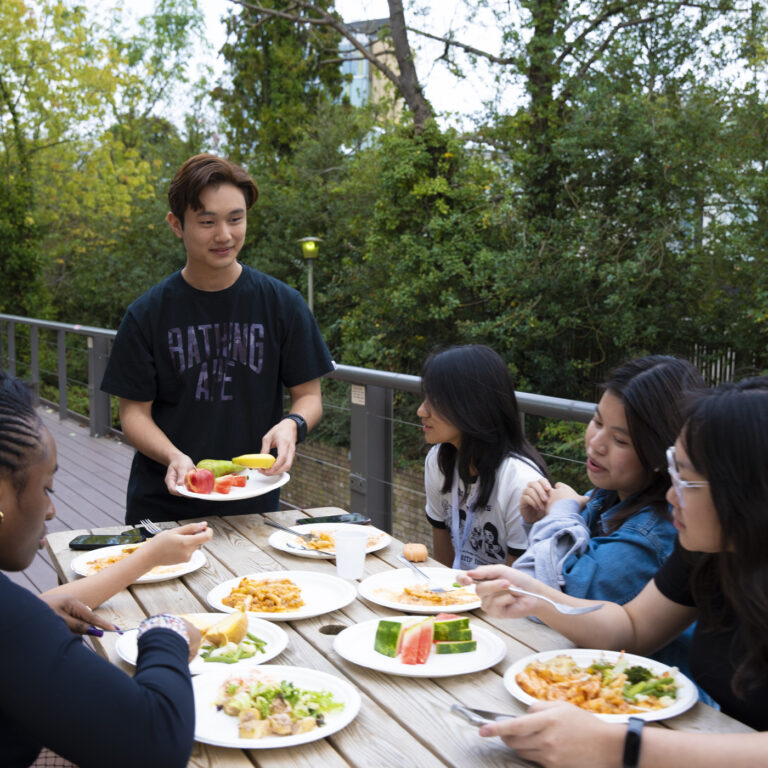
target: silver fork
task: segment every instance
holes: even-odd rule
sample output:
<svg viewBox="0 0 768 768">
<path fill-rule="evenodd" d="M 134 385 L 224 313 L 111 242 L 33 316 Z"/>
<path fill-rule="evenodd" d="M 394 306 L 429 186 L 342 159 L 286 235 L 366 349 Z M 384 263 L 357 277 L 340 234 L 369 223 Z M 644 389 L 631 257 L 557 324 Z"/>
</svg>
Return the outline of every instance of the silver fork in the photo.
<svg viewBox="0 0 768 768">
<path fill-rule="evenodd" d="M 298 533 L 298 532 L 271 520 L 265 517 L 261 518 L 265 524 L 283 531 L 300 538 L 307 542 L 314 540 L 317 536 L 313 533 Z"/>
<path fill-rule="evenodd" d="M 163 530 L 155 524 L 149 519 L 144 519 L 139 521 L 140 526 L 144 527 L 149 533 L 156 534 L 160 533 Z"/>
<path fill-rule="evenodd" d="M 427 585 L 429 590 L 435 593 L 442 593 L 452 591 L 441 586 L 435 582 L 423 571 L 419 568 L 411 561 L 406 558 L 402 555 L 398 555 L 398 559 L 402 561 L 418 574 L 423 579 L 427 581 Z"/>
<path fill-rule="evenodd" d="M 542 595 L 521 589 L 517 587 L 510 586 L 508 589 L 513 592 L 533 597 L 551 604 L 558 612 L 569 615 L 579 615 L 589 613 L 597 610 L 601 608 L 603 604 L 581 607 L 576 607 L 557 602 L 549 598 Z"/>
</svg>

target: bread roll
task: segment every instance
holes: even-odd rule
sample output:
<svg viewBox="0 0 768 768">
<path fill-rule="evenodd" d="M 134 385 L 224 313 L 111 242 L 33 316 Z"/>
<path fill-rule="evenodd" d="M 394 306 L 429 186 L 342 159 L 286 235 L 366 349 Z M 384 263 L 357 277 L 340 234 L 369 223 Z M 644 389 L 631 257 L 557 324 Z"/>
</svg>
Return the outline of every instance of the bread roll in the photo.
<svg viewBox="0 0 768 768">
<path fill-rule="evenodd" d="M 403 550 L 403 554 L 405 558 L 413 562 L 419 562 L 426 561 L 428 557 L 428 551 L 425 545 L 418 543 L 409 542 L 404 545 Z"/>
</svg>

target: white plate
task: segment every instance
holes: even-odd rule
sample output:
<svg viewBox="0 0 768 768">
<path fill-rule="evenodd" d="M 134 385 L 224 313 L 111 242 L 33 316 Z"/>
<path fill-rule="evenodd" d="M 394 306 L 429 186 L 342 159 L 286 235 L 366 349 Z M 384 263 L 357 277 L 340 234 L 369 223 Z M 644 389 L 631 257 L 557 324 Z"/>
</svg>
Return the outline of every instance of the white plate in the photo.
<svg viewBox="0 0 768 768">
<path fill-rule="evenodd" d="M 573 648 L 569 649 L 555 650 L 530 655 L 520 659 L 505 671 L 503 681 L 506 688 L 514 697 L 526 704 L 531 704 L 538 700 L 521 689 L 515 680 L 515 676 L 531 663 L 535 661 L 546 661 L 558 655 L 568 655 L 580 666 L 585 667 L 601 657 L 612 663 L 622 656 L 621 652 L 590 649 Z M 678 686 L 677 697 L 673 705 L 657 710 L 627 714 L 596 714 L 600 719 L 610 722 L 625 723 L 631 715 L 648 721 L 664 719 L 678 715 L 689 709 L 698 699 L 698 691 L 693 682 L 679 671 L 675 671 L 674 676 Z M 627 653 L 622 655 L 630 666 L 637 665 L 646 667 L 657 673 L 672 669 L 667 665 L 652 659 Z"/>
<path fill-rule="evenodd" d="M 433 614 L 441 612 L 457 613 L 477 609 L 482 605 L 480 599 L 461 605 L 448 604 L 444 605 L 409 605 L 396 600 L 386 593 L 402 589 L 406 586 L 420 585 L 426 583 L 420 579 L 408 568 L 403 568 L 384 572 L 371 576 L 361 581 L 358 588 L 360 596 L 379 605 L 408 613 Z M 452 588 L 457 576 L 460 571 L 444 567 L 426 567 L 421 569 L 429 577 L 441 587 Z M 474 590 L 474 585 L 467 588 L 470 592 Z"/>
<path fill-rule="evenodd" d="M 176 486 L 177 493 L 187 497 L 217 502 L 228 501 L 233 501 L 255 497 L 268 493 L 279 488 L 287 483 L 290 479 L 290 475 L 286 472 L 273 476 L 266 476 L 254 470 L 245 472 L 247 478 L 245 487 L 238 487 L 232 486 L 228 494 L 222 494 L 215 491 L 209 494 L 203 494 L 191 492 L 182 484 Z"/>
<path fill-rule="evenodd" d="M 392 658 L 374 651 L 374 642 L 379 619 L 373 619 L 347 628 L 337 635 L 334 640 L 334 650 L 345 659 L 361 666 L 394 675 L 417 677 L 443 677 L 471 673 L 490 668 L 502 660 L 506 654 L 506 645 L 499 636 L 488 630 L 470 623 L 473 639 L 477 641 L 477 650 L 468 653 L 438 655 L 433 649 L 426 663 L 413 665 L 403 663 L 397 658 Z M 404 616 L 387 617 L 391 621 L 406 620 L 414 617 Z"/>
<path fill-rule="evenodd" d="M 195 550 L 189 561 L 172 565 L 166 565 L 158 566 L 137 579 L 134 583 L 143 583 L 156 582 L 173 579 L 195 571 L 207 563 L 206 557 L 201 550 Z M 70 563 L 74 572 L 82 576 L 87 576 L 94 572 L 88 565 L 92 561 L 121 554 L 126 547 L 131 545 L 116 545 L 92 550 L 77 557 Z"/>
<path fill-rule="evenodd" d="M 362 528 L 368 532 L 370 541 L 373 537 L 377 537 L 375 541 L 367 546 L 366 553 L 371 553 L 384 548 L 391 542 L 391 536 L 385 532 L 371 526 L 363 526 L 347 523 L 317 523 L 288 526 L 297 533 L 324 532 L 334 533 L 340 530 L 351 528 L 358 529 Z M 314 550 L 303 546 L 299 539 L 283 531 L 276 531 L 268 538 L 268 543 L 276 549 L 298 556 L 320 559 L 332 559 L 336 556 L 334 552 Z"/>
<path fill-rule="evenodd" d="M 336 701 L 344 704 L 344 709 L 325 715 L 325 724 L 305 733 L 286 736 L 269 736 L 259 739 L 245 739 L 238 736 L 238 719 L 217 710 L 213 703 L 217 699 L 220 685 L 228 678 L 245 671 L 242 667 L 238 672 L 228 669 L 202 674 L 192 679 L 196 714 L 195 739 L 199 742 L 219 746 L 244 749 L 290 747 L 322 739 L 342 729 L 354 719 L 360 709 L 361 699 L 357 690 L 344 679 L 321 671 L 299 667 L 275 665 L 261 665 L 258 669 L 271 674 L 278 681 L 286 680 L 303 689 L 329 691 Z"/>
<path fill-rule="evenodd" d="M 354 584 L 331 574 L 307 571 L 272 571 L 248 574 L 228 580 L 213 588 L 207 595 L 208 604 L 218 611 L 231 612 L 235 610 L 221 602 L 240 582 L 242 578 L 261 579 L 289 579 L 299 587 L 304 605 L 296 611 L 282 612 L 268 612 L 248 611 L 251 615 L 275 621 L 282 621 L 308 618 L 334 611 L 347 605 L 355 599 L 356 593 Z"/>
<path fill-rule="evenodd" d="M 190 662 L 190 673 L 195 675 L 214 670 L 224 666 L 231 670 L 240 668 L 245 665 L 262 664 L 274 658 L 284 650 L 288 642 L 288 636 L 282 628 L 276 624 L 248 615 L 248 632 L 266 642 L 263 653 L 258 653 L 253 657 L 239 661 L 233 664 L 225 664 L 214 662 L 205 662 L 200 655 Z M 131 630 L 120 636 L 116 643 L 115 648 L 120 658 L 130 664 L 135 665 L 138 657 L 137 636 L 139 630 Z M 221 613 L 216 614 L 203 613 L 191 615 L 201 617 L 216 616 L 223 619 L 227 614 Z"/>
</svg>

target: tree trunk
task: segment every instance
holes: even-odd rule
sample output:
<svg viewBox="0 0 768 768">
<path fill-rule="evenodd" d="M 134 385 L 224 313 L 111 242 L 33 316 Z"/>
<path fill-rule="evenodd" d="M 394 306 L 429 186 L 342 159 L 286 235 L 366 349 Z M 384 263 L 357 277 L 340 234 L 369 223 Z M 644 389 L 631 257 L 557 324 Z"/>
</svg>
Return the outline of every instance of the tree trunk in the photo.
<svg viewBox="0 0 768 768">
<path fill-rule="evenodd" d="M 390 15 L 390 29 L 392 36 L 395 53 L 399 68 L 399 88 L 407 105 L 413 114 L 414 128 L 417 133 L 421 132 L 426 122 L 433 118 L 432 108 L 425 97 L 418 79 L 414 63 L 413 54 L 408 41 L 402 0 L 388 0 Z"/>
</svg>

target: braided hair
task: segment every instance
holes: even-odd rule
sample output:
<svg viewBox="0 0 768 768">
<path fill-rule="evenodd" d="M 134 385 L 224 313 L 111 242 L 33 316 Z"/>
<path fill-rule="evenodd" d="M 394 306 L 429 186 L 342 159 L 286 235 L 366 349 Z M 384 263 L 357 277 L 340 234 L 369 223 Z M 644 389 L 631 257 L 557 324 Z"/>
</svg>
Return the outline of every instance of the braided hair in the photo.
<svg viewBox="0 0 768 768">
<path fill-rule="evenodd" d="M 24 485 L 25 471 L 30 464 L 30 460 L 42 446 L 41 419 L 32 404 L 32 399 L 28 387 L 19 380 L 0 370 L 0 477 L 9 475 L 17 490 Z"/>
</svg>

